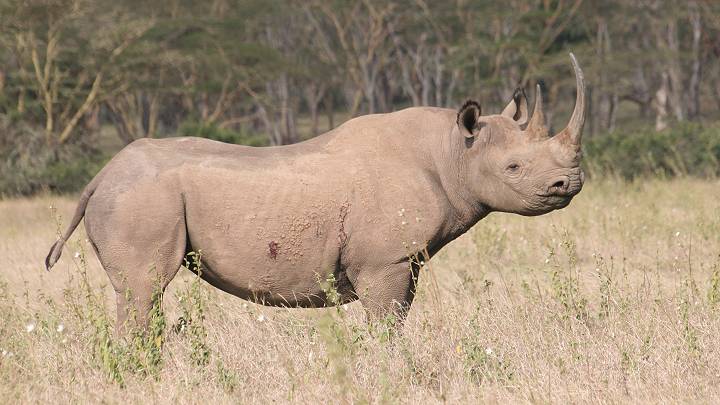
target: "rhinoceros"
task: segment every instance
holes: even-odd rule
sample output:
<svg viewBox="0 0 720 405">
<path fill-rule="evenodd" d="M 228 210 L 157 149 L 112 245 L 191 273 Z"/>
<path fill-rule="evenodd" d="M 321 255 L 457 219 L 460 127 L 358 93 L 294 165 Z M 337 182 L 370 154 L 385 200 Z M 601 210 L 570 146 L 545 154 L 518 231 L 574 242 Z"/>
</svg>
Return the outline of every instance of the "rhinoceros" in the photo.
<svg viewBox="0 0 720 405">
<path fill-rule="evenodd" d="M 479 103 L 468 100 L 459 110 L 421 107 L 355 118 L 324 134 L 292 146 L 248 147 L 192 137 L 136 140 L 117 154 L 84 189 L 69 227 L 51 248 L 45 262 L 48 271 L 58 260 L 64 245 L 83 217 L 88 237 L 117 294 L 117 326 L 121 330 L 129 319 L 144 327 L 160 287 L 163 291 L 185 262 L 189 252 L 202 251 L 201 267 L 189 266 L 213 286 L 244 299 L 271 306 L 302 307 L 324 307 L 360 300 L 370 320 L 393 316 L 401 323 L 412 304 L 422 263 L 494 210 L 534 217 L 567 206 L 583 186 L 584 176 L 581 167 L 581 135 L 585 117 L 585 95 L 583 74 L 574 56 L 570 54 L 577 87 L 575 107 L 567 127 L 551 138 L 544 120 L 541 93 L 538 85 L 532 119 L 524 91 L 518 90 L 500 114 L 482 115 Z M 332 295 L 326 281 L 332 280 Z"/>
</svg>

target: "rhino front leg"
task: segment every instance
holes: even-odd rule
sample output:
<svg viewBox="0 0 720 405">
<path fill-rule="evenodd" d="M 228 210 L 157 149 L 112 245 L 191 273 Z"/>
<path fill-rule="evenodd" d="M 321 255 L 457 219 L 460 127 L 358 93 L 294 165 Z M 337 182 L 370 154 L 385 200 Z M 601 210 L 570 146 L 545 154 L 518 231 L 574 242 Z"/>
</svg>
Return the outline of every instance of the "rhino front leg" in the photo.
<svg viewBox="0 0 720 405">
<path fill-rule="evenodd" d="M 419 268 L 406 262 L 402 262 L 375 269 L 366 269 L 360 272 L 354 284 L 354 289 L 366 311 L 368 322 L 383 321 L 393 316 L 398 327 L 402 326 L 410 308 L 415 295 Z"/>
</svg>

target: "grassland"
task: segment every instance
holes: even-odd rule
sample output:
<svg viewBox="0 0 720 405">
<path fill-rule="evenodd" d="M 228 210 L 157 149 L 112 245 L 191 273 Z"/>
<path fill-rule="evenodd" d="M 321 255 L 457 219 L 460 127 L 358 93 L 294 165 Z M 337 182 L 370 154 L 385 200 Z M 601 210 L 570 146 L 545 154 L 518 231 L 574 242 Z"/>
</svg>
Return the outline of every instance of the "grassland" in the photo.
<svg viewBox="0 0 720 405">
<path fill-rule="evenodd" d="M 688 179 L 634 182 L 592 181 L 568 208 L 542 217 L 530 218 L 494 213 L 439 254 L 421 274 L 419 292 L 403 334 L 391 340 L 382 325 L 365 326 L 362 309 L 357 303 L 336 309 L 314 310 L 275 309 L 256 306 L 208 287 L 184 270 L 165 293 L 165 317 L 155 317 L 152 342 L 117 343 L 110 332 L 114 316 L 114 301 L 104 273 L 79 231 L 52 272 L 46 274 L 41 263 L 56 234 L 51 204 L 66 222 L 75 206 L 71 198 L 49 196 L 0 202 L 0 402 L 213 403 L 287 402 L 354 403 L 398 403 L 481 402 L 546 403 L 586 402 L 653 403 L 684 402 L 720 403 L 720 182 Z"/>
</svg>

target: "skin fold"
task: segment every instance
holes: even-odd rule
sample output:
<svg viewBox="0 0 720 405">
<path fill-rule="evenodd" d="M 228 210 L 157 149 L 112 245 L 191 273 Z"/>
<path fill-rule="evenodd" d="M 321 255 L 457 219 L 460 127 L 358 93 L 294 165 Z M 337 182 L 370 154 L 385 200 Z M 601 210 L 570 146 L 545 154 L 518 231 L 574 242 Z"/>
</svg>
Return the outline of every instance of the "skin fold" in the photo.
<svg viewBox="0 0 720 405">
<path fill-rule="evenodd" d="M 152 305 L 153 291 L 167 287 L 191 251 L 202 251 L 200 276 L 215 287 L 242 298 L 270 306 L 321 307 L 360 299 L 371 320 L 394 314 L 402 322 L 412 302 L 421 260 L 426 260 L 494 210 L 534 216 L 567 206 L 582 187 L 583 175 L 580 169 L 580 140 L 585 111 L 583 74 L 571 54 L 578 84 L 576 107 L 567 128 L 550 138 L 543 117 L 539 87 L 531 120 L 524 92 L 519 90 L 501 114 L 482 116 L 480 105 L 469 101 L 459 110 L 424 107 L 358 117 L 323 135 L 295 145 L 258 148 L 227 144 L 200 138 L 140 139 L 119 152 L 84 189 L 70 227 L 53 246 L 46 260 L 48 271 L 59 258 L 63 246 L 83 217 L 90 241 L 117 294 L 118 328 L 126 327 L 129 313 L 142 328 Z M 331 301 L 326 295 L 328 281 L 332 279 L 341 299 Z"/>
</svg>

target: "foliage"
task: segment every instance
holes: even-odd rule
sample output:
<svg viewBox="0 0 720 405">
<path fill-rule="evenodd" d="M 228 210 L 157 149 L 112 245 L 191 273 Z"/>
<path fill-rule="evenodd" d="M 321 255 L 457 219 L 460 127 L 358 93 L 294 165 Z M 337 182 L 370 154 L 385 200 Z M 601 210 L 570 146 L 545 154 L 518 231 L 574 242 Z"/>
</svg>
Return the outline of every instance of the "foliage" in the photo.
<svg viewBox="0 0 720 405">
<path fill-rule="evenodd" d="M 223 142 L 241 145 L 255 146 L 256 147 L 268 145 L 267 138 L 258 133 L 254 133 L 247 129 L 232 130 L 232 129 L 221 128 L 214 124 L 208 124 L 193 122 L 185 122 L 180 127 L 178 133 L 183 136 L 197 136 Z"/>
<path fill-rule="evenodd" d="M 85 186 L 107 161 L 105 154 L 88 144 L 93 138 L 85 138 L 81 141 L 73 141 L 54 150 L 47 147 L 42 133 L 22 122 L 14 121 L 0 115 L 0 131 L 3 135 L 0 139 L 0 196 L 26 195 L 43 191 L 50 191 L 63 193 L 81 190 Z"/>
<path fill-rule="evenodd" d="M 571 109 L 575 90 L 566 53 L 576 52 L 588 82 L 587 154 L 596 166 L 588 166 L 596 177 L 607 169 L 625 178 L 649 175 L 717 175 L 712 166 L 717 154 L 712 131 L 683 123 L 716 120 L 720 96 L 720 18 L 720 3 L 705 0 L 640 2 L 613 0 L 603 2 L 515 0 L 505 2 L 456 0 L 436 2 L 406 0 L 354 1 L 217 0 L 211 2 L 75 0 L 0 0 L 0 114 L 4 130 L 0 135 L 0 155 L 3 161 L 0 195 L 30 194 L 41 190 L 76 191 L 119 146 L 139 138 L 191 135 L 256 146 L 294 143 L 335 127 L 342 117 L 393 111 L 412 104 L 455 108 L 468 98 L 479 100 L 487 113 L 494 113 L 507 103 L 516 85 L 529 89 L 541 83 L 550 126 L 560 128 L 563 114 Z M 683 141 L 677 130 L 700 142 Z M 615 157 L 625 158 L 617 169 Z M 680 129 L 662 132 L 677 123 Z M 636 135 L 631 129 L 648 128 Z M 104 138 L 118 136 L 114 144 Z"/>
<path fill-rule="evenodd" d="M 209 363 L 211 352 L 206 342 L 207 338 L 207 331 L 205 325 L 205 313 L 207 309 L 207 292 L 202 289 L 200 282 L 202 252 L 190 252 L 185 259 L 185 268 L 193 269 L 199 273 L 185 290 L 178 294 L 178 298 L 181 308 L 181 315 L 177 323 L 174 327 L 175 332 L 187 337 L 190 341 L 191 352 L 189 357 L 192 363 L 200 367 L 204 367 Z"/>
<path fill-rule="evenodd" d="M 601 136 L 591 137 L 584 141 L 585 164 L 591 175 L 598 177 L 604 175 L 617 176 L 629 180 L 637 178 L 653 176 L 669 177 L 682 176 L 715 177 L 720 176 L 720 127 L 715 125 L 705 126 L 697 124 L 686 124 L 658 132 L 648 129 L 630 132 L 619 131 Z"/>
<path fill-rule="evenodd" d="M 159 289 L 153 294 L 153 304 L 146 331 L 129 325 L 125 339 L 114 336 L 115 332 L 101 292 L 97 291 L 90 285 L 87 273 L 87 263 L 82 246 L 76 256 L 75 269 L 80 277 L 77 285 L 72 285 L 64 291 L 66 301 L 73 314 L 88 332 L 89 351 L 93 365 L 102 371 L 111 381 L 124 386 L 129 375 L 159 378 L 159 374 L 162 369 L 162 350 L 164 342 L 165 318 L 161 309 L 162 293 Z"/>
</svg>

